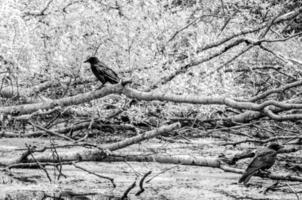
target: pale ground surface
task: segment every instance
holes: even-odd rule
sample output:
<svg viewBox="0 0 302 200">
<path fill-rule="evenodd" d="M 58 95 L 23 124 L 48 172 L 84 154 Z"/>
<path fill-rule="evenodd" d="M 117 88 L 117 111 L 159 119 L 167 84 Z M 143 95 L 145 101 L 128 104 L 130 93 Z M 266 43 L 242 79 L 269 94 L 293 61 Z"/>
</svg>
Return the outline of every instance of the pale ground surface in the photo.
<svg viewBox="0 0 302 200">
<path fill-rule="evenodd" d="M 205 167 L 152 163 L 120 162 L 116 163 L 84 162 L 79 165 L 97 173 L 114 178 L 117 187 L 113 188 L 109 181 L 102 179 L 70 166 L 64 166 L 63 173 L 68 176 L 56 181 L 52 167 L 47 168 L 53 181 L 50 184 L 43 171 L 36 169 L 13 169 L 12 172 L 19 177 L 28 178 L 29 182 L 24 182 L 12 179 L 0 171 L 0 199 L 43 199 L 43 193 L 58 197 L 62 191 L 72 191 L 78 193 L 96 193 L 93 195 L 87 195 L 91 199 L 113 199 L 112 197 L 121 196 L 126 189 L 131 185 L 138 174 L 140 180 L 141 176 L 150 170 L 153 172 L 146 180 L 156 175 L 158 175 L 148 183 L 145 183 L 145 191 L 139 198 L 134 195 L 138 190 L 137 186 L 130 194 L 130 199 L 161 199 L 182 200 L 186 199 L 191 200 L 207 199 L 211 200 L 232 199 L 290 200 L 298 198 L 292 193 L 287 193 L 279 191 L 271 191 L 264 195 L 262 192 L 265 188 L 273 183 L 271 180 L 253 177 L 251 181 L 252 185 L 247 188 L 237 183 L 240 174 L 226 173 L 219 169 Z M 214 139 L 192 139 L 192 143 L 188 144 L 178 143 L 167 143 L 154 139 L 148 142 L 138 145 L 134 145 L 122 150 L 123 153 L 153 153 L 177 155 L 206 156 L 212 156 L 216 157 L 219 153 L 223 152 L 231 155 L 237 152 L 231 148 L 218 147 Z M 24 148 L 25 143 L 38 146 L 49 146 L 49 140 L 43 139 L 0 139 L 0 162 L 4 159 L 16 157 L 15 148 Z M 289 182 L 294 190 L 301 190 L 302 184 Z M 248 160 L 240 161 L 241 167 L 245 167 Z M 88 198 L 67 198 L 63 195 L 64 199 L 88 199 Z M 72 151 L 75 149 L 66 149 L 62 151 Z M 57 144 L 64 144 L 60 141 L 56 141 Z"/>
</svg>

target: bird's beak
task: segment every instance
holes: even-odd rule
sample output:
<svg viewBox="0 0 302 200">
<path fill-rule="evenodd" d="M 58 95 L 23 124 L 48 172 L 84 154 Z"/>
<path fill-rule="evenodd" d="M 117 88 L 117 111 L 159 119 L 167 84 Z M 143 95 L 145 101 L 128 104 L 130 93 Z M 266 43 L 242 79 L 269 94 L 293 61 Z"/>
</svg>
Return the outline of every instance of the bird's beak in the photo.
<svg viewBox="0 0 302 200">
<path fill-rule="evenodd" d="M 88 61 L 89 60 L 85 60 L 84 63 L 87 63 Z"/>
</svg>

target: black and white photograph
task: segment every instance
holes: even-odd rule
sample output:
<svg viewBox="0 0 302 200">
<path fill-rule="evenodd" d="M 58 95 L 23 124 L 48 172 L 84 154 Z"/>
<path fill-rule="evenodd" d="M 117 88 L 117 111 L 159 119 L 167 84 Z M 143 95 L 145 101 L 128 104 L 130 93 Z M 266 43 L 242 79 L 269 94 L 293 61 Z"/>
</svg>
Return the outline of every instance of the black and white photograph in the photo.
<svg viewBox="0 0 302 200">
<path fill-rule="evenodd" d="M 302 0 L 82 0 L 0 0 L 0 200 L 302 200 Z"/>
</svg>

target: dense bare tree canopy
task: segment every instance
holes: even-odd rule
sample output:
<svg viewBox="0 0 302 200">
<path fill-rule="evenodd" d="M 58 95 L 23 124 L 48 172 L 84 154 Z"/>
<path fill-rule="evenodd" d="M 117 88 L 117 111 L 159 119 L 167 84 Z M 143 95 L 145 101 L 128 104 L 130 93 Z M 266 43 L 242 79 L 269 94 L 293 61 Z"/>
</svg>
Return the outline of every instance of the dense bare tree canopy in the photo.
<svg viewBox="0 0 302 200">
<path fill-rule="evenodd" d="M 0 191 L 2 199 L 71 199 L 75 197 L 133 199 L 137 198 L 150 199 L 261 199 L 299 199 L 301 195 L 302 170 L 301 141 L 302 99 L 302 1 L 236 0 L 223 0 L 206 1 L 200 0 L 150 0 L 146 1 L 132 0 L 65 0 L 0 0 L 0 149 L 1 181 Z M 272 173 L 253 171 L 250 190 L 246 190 L 245 186 L 237 182 L 250 160 L 245 158 L 258 157 L 261 147 L 276 143 L 285 147 L 273 153 L 275 161 L 270 166 Z M 18 189 L 17 185 L 35 184 L 35 193 L 29 188 Z M 97 57 L 100 61 L 96 64 L 91 61 L 83 62 L 91 57 Z M 60 185 L 60 189 L 47 186 L 49 182 Z M 235 186 L 225 187 L 236 182 Z"/>
</svg>

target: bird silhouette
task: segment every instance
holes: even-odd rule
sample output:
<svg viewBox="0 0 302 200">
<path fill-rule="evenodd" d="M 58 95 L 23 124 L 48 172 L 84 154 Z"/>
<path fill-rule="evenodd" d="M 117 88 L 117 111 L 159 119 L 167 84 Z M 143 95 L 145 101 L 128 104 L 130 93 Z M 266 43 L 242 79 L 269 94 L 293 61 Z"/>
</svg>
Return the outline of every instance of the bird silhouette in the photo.
<svg viewBox="0 0 302 200">
<path fill-rule="evenodd" d="M 108 82 L 112 84 L 116 84 L 120 82 L 120 79 L 117 74 L 104 63 L 101 61 L 96 57 L 90 57 L 83 63 L 90 63 L 91 69 L 93 73 L 97 78 L 98 80 L 102 82 L 103 86 L 106 82 Z"/>
<path fill-rule="evenodd" d="M 276 159 L 277 151 L 283 147 L 282 145 L 275 143 L 271 143 L 269 146 L 263 149 L 256 152 L 256 154 L 251 162 L 248 166 L 245 171 L 241 177 L 238 182 L 241 183 L 242 183 L 243 181 L 244 185 L 246 185 L 252 176 L 261 170 L 266 170 L 270 168 L 274 165 Z"/>
</svg>

